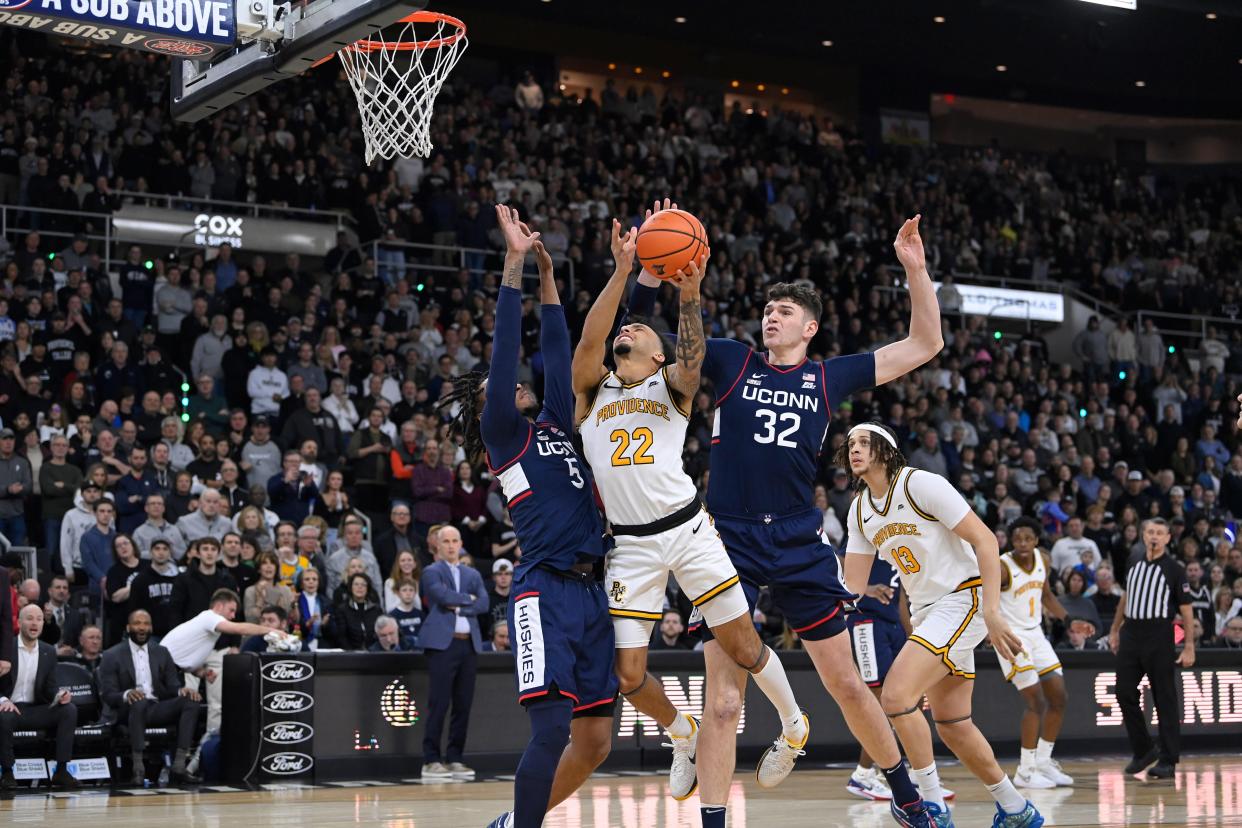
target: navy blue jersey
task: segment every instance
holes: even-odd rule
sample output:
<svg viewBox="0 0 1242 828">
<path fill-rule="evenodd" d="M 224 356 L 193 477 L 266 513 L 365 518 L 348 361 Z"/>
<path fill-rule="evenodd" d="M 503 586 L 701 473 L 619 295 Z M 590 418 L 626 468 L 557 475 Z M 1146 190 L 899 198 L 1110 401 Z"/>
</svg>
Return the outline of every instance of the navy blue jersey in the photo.
<svg viewBox="0 0 1242 828">
<path fill-rule="evenodd" d="M 522 551 L 518 572 L 541 563 L 566 571 L 584 557 L 602 557 L 602 524 L 593 497 L 593 480 L 572 444 L 574 405 L 568 325 L 561 305 L 542 305 L 541 345 L 545 366 L 545 405 L 533 424 L 518 412 L 513 402 L 521 332 L 521 292 L 502 286 L 497 304 L 495 336 L 481 429 L 490 469 L 500 480 Z"/>
<path fill-rule="evenodd" d="M 711 450 L 707 507 L 716 516 L 783 516 L 812 509 L 817 462 L 828 430 L 831 407 L 839 405 L 852 393 L 875 385 L 874 354 L 868 353 L 839 357 L 823 362 L 806 360 L 794 366 L 773 366 L 764 355 L 735 340 L 708 339 L 702 376 L 714 384 L 717 404 Z M 632 294 L 630 311 L 646 314 L 654 304 L 656 289 L 637 285 Z"/>
<path fill-rule="evenodd" d="M 902 588 L 897 570 L 877 554 L 874 558 L 869 578 L 868 584 L 882 584 L 893 588 L 892 597 L 887 606 L 874 598 L 864 596 L 855 603 L 859 611 L 869 617 L 886 620 L 896 624 L 901 624 L 899 608 Z"/>
</svg>

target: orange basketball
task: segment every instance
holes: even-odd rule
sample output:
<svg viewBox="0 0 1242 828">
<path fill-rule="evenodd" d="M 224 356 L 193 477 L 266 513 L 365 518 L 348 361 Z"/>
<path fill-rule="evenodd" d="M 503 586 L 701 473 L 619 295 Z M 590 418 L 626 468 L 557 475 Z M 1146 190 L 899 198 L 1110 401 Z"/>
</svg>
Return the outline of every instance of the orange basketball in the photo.
<svg viewBox="0 0 1242 828">
<path fill-rule="evenodd" d="M 702 224 L 694 215 L 679 209 L 667 209 L 653 214 L 640 228 L 637 237 L 637 256 L 644 269 L 658 278 L 669 279 L 679 270 L 686 269 L 692 260 L 701 265 L 709 244 L 706 232 Z"/>
</svg>

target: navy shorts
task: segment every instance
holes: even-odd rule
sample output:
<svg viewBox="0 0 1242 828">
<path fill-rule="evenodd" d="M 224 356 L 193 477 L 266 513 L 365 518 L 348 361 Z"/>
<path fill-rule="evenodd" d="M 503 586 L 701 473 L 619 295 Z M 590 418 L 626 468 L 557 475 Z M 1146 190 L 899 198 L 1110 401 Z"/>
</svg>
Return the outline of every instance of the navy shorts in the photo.
<svg viewBox="0 0 1242 828">
<path fill-rule="evenodd" d="M 902 626 L 889 620 L 866 615 L 862 613 L 851 613 L 848 619 L 854 658 L 864 682 L 870 687 L 880 687 L 898 654 L 907 642 L 906 632 Z"/>
<path fill-rule="evenodd" d="M 748 602 L 753 612 L 760 588 L 768 585 L 775 606 L 781 610 L 789 626 L 801 639 L 811 641 L 829 639 L 845 630 L 844 607 L 857 597 L 849 592 L 841 579 L 837 557 L 822 532 L 822 516 L 818 510 L 812 509 L 791 516 L 747 518 L 714 515 L 715 526 L 738 573 Z M 704 625 L 699 629 L 705 640 L 711 639 L 710 632 Z"/>
<path fill-rule="evenodd" d="M 593 578 L 554 572 L 531 566 L 514 578 L 508 610 L 508 622 L 511 646 L 515 659 L 515 677 L 519 702 L 525 705 L 551 697 L 564 697 L 572 702 L 575 716 L 612 716 L 618 691 L 618 683 L 614 667 L 614 634 L 605 591 Z"/>
</svg>

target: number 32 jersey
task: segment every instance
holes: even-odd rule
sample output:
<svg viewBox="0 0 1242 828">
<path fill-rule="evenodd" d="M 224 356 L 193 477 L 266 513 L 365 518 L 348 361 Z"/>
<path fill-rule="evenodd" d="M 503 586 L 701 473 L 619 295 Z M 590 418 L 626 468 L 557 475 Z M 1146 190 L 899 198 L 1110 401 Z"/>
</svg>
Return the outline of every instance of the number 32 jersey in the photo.
<svg viewBox="0 0 1242 828">
<path fill-rule="evenodd" d="M 876 502 L 866 488 L 852 501 L 849 513 L 849 531 L 846 554 L 878 555 L 895 566 L 907 591 L 912 615 L 950 593 L 981 585 L 978 563 L 973 549 L 952 531 L 970 510 L 969 505 L 944 477 L 930 472 L 902 467 L 885 496 Z"/>
<path fill-rule="evenodd" d="M 795 366 L 774 366 L 760 353 L 735 340 L 709 339 L 702 375 L 715 386 L 717 403 L 712 438 L 707 506 L 715 517 L 789 516 L 812 508 L 818 460 L 829 425 L 831 406 L 839 406 L 851 393 L 875 385 L 874 355 L 867 353 L 836 358 L 823 362 L 806 360 Z"/>
</svg>

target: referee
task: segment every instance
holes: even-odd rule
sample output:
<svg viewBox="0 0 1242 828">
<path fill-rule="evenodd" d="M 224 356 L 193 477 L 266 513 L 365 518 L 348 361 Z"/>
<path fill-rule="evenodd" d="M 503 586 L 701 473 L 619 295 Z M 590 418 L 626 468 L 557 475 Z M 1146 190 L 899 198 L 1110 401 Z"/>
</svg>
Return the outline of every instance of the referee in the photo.
<svg viewBox="0 0 1242 828">
<path fill-rule="evenodd" d="M 1189 669 L 1194 663 L 1193 618 L 1190 590 L 1183 566 L 1166 553 L 1171 531 L 1163 518 L 1152 518 L 1143 523 L 1142 535 L 1145 551 L 1132 555 L 1128 562 L 1125 588 L 1111 628 L 1110 647 L 1118 656 L 1116 694 L 1134 756 L 1124 771 L 1135 775 L 1150 767 L 1148 779 L 1172 778 L 1179 758 L 1181 712 L 1178 706 L 1175 664 Z M 1153 744 L 1144 715 L 1139 685 L 1144 675 L 1148 676 L 1159 718 L 1159 746 Z M 1175 656 L 1173 617 L 1180 613 L 1185 632 L 1185 646 L 1180 656 Z"/>
</svg>

